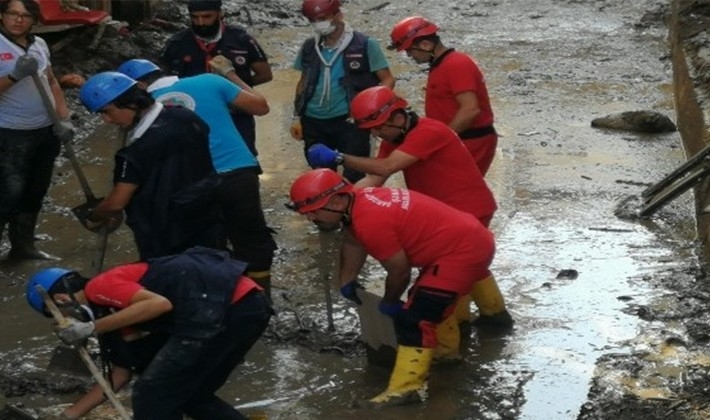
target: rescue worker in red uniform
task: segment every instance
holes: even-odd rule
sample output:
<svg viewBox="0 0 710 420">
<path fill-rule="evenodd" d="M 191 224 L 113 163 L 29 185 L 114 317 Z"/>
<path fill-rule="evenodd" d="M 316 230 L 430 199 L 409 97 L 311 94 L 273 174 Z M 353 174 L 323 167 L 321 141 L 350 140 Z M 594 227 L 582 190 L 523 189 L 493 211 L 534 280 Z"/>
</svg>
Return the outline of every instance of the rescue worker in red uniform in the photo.
<svg viewBox="0 0 710 420">
<path fill-rule="evenodd" d="M 489 267 L 494 255 L 493 234 L 474 217 L 416 191 L 378 187 L 357 189 L 332 170 L 324 168 L 310 171 L 297 178 L 291 187 L 289 207 L 326 229 L 333 229 L 343 225 L 346 231 L 342 247 L 339 274 L 342 294 L 347 298 L 360 303 L 356 291 L 360 286 L 356 278 L 368 254 L 379 261 L 386 270 L 385 292 L 379 307 L 381 312 L 393 318 L 398 344 L 396 361 L 387 389 L 370 400 L 366 405 L 378 407 L 425 401 L 428 375 L 433 358 L 448 354 L 436 354 L 449 349 L 438 347 L 437 328 L 454 310 L 456 301 L 471 290 L 473 283 L 490 276 Z M 412 268 L 419 268 L 419 275 L 410 286 Z M 458 328 L 455 347 L 458 352 Z"/>
<path fill-rule="evenodd" d="M 422 17 L 416 16 L 406 18 L 395 24 L 391 32 L 391 49 L 404 52 L 418 64 L 429 63 L 430 67 L 425 93 L 425 116 L 444 122 L 458 134 L 476 162 L 481 173 L 485 176 L 494 158 L 498 139 L 494 126 L 494 117 L 483 73 L 473 58 L 468 55 L 445 46 L 437 33 L 438 26 Z"/>
<path fill-rule="evenodd" d="M 337 163 L 367 173 L 366 177 L 357 183 L 357 187 L 380 186 L 394 173 L 402 170 L 407 188 L 437 199 L 457 209 L 474 216 L 487 228 L 497 207 L 493 195 L 480 172 L 455 133 L 444 124 L 431 118 L 419 117 L 416 113 L 407 110 L 407 102 L 387 87 L 379 86 L 364 90 L 353 99 L 351 116 L 360 128 L 370 129 L 373 135 L 380 137 L 382 141 L 376 158 L 366 158 L 339 153 L 322 144 L 316 144 L 309 149 L 309 158 L 312 165 L 326 167 L 330 164 Z M 479 310 L 479 317 L 473 322 L 476 327 L 509 328 L 512 324 L 512 319 L 505 308 L 504 299 L 492 275 L 474 283 L 470 296 L 461 300 L 455 316 L 459 323 L 470 322 L 470 301 L 474 300 Z"/>
<path fill-rule="evenodd" d="M 195 247 L 182 253 L 145 262 L 121 265 L 102 273 L 90 280 L 83 278 L 74 271 L 58 268 L 45 269 L 35 274 L 27 284 L 27 299 L 32 308 L 47 316 L 46 307 L 35 286 L 42 286 L 58 305 L 88 305 L 92 312 L 101 310 L 106 315 L 91 321 L 80 321 L 70 317 L 68 325 L 56 328 L 58 337 L 67 344 L 79 344 L 93 335 L 103 336 L 127 328 L 166 336 L 161 345 L 150 347 L 153 351 L 143 372 L 133 385 L 132 400 L 133 420 L 182 420 L 184 415 L 197 419 L 248 419 L 215 394 L 265 330 L 273 313 L 266 295 L 259 286 L 243 274 L 246 264 L 232 259 L 226 251 Z"/>
<path fill-rule="evenodd" d="M 243 27 L 225 24 L 221 0 L 189 0 L 187 6 L 191 21 L 191 27 L 178 32 L 169 38 L 160 59 L 163 68 L 181 78 L 213 72 L 213 67 L 210 63 L 215 57 L 222 56 L 232 65 L 236 76 L 250 87 L 256 86 L 271 81 L 273 77 L 267 55 L 257 41 Z M 256 146 L 255 117 L 251 114 L 234 109 L 231 115 L 233 121 L 251 152 L 255 156 L 259 155 Z"/>
</svg>

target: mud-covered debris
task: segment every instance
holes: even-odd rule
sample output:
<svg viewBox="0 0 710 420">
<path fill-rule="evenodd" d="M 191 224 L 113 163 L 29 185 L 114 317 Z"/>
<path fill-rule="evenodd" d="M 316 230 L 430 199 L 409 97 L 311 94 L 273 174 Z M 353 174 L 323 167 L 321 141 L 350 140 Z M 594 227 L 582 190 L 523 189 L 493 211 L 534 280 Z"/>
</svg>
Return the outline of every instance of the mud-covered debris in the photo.
<svg viewBox="0 0 710 420">
<path fill-rule="evenodd" d="M 630 195 L 619 201 L 616 206 L 614 210 L 614 215 L 620 219 L 625 220 L 637 220 L 639 217 L 639 212 L 643 203 L 641 197 L 637 195 Z"/>
<path fill-rule="evenodd" d="M 676 125 L 666 116 L 654 111 L 630 111 L 593 119 L 591 123 L 592 127 L 634 132 L 649 133 L 654 133 L 675 132 L 677 129 Z"/>
<path fill-rule="evenodd" d="M 578 275 L 578 274 L 577 270 L 573 269 L 564 269 L 559 271 L 556 277 L 556 279 L 561 279 L 572 280 L 577 279 Z"/>
</svg>

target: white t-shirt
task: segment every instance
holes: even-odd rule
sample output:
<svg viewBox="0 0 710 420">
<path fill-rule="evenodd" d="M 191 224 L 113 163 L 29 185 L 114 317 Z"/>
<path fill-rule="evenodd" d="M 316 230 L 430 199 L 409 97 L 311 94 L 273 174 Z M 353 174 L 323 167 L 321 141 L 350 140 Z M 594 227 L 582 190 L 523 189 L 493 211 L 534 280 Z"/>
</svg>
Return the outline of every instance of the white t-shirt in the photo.
<svg viewBox="0 0 710 420">
<path fill-rule="evenodd" d="M 31 77 L 26 77 L 13 85 L 8 89 L 0 94 L 0 127 L 21 130 L 37 129 L 51 125 L 52 121 L 39 93 Z M 37 59 L 39 66 L 39 77 L 49 95 L 50 99 L 54 101 L 47 78 L 46 70 L 50 63 L 50 54 L 48 46 L 44 40 L 36 36 L 26 52 L 19 46 L 0 34 L 0 76 L 5 76 L 11 73 L 15 66 L 17 59 L 26 53 L 31 54 Z"/>
</svg>

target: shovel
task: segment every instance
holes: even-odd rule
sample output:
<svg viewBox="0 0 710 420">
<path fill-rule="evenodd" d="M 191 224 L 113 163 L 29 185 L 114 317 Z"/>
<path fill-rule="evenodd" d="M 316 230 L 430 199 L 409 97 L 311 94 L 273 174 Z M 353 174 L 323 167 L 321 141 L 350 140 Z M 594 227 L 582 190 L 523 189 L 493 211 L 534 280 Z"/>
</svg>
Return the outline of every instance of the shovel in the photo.
<svg viewBox="0 0 710 420">
<path fill-rule="evenodd" d="M 363 303 L 357 306 L 357 311 L 361 327 L 362 338 L 366 345 L 368 361 L 373 364 L 388 367 L 394 366 L 394 359 L 396 355 L 397 344 L 396 335 L 392 318 L 381 313 L 378 308 L 381 297 L 364 289 L 357 289 L 356 293 Z"/>
<path fill-rule="evenodd" d="M 131 420 L 131 417 L 118 399 L 108 381 L 104 378 L 85 347 L 81 345 L 76 345 L 75 349 L 93 377 L 102 388 L 106 396 L 116 409 L 123 420 Z M 42 298 L 46 306 L 59 326 L 67 325 L 68 321 L 62 314 L 46 291 L 42 286 L 38 285 L 35 288 Z"/>
<path fill-rule="evenodd" d="M 103 200 L 95 196 L 81 167 L 72 146 L 69 141 L 64 141 L 63 144 L 65 152 L 76 174 L 85 197 L 86 202 L 71 209 L 73 213 L 79 220 L 83 220 L 89 213 L 94 208 Z M 32 79 L 41 97 L 45 107 L 53 123 L 58 124 L 61 120 L 50 97 L 48 92 L 37 73 L 32 75 Z M 108 229 L 105 225 L 99 232 L 96 259 L 91 263 L 97 274 L 101 272 L 107 244 Z"/>
</svg>

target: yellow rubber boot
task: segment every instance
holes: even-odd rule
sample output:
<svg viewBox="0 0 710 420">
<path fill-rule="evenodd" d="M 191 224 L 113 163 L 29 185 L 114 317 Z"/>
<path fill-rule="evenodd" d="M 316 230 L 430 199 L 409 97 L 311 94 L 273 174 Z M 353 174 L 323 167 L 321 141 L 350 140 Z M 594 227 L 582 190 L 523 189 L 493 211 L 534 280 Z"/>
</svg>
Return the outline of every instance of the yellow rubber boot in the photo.
<svg viewBox="0 0 710 420">
<path fill-rule="evenodd" d="M 467 294 L 460 297 L 456 303 L 454 314 L 457 323 L 462 324 L 471 323 L 471 312 L 470 305 L 472 301 L 471 296 Z"/>
<path fill-rule="evenodd" d="M 477 306 L 479 311 L 479 317 L 473 321 L 473 325 L 479 328 L 510 328 L 513 324 L 512 318 L 506 309 L 503 297 L 497 284 L 493 276 L 491 275 L 482 280 L 474 282 L 474 284 L 470 294 L 473 301 Z"/>
<path fill-rule="evenodd" d="M 270 270 L 265 270 L 263 271 L 250 271 L 245 274 L 246 276 L 255 281 L 258 285 L 262 287 L 271 301 L 271 279 Z"/>
<path fill-rule="evenodd" d="M 398 345 L 396 361 L 386 390 L 368 401 L 365 405 L 375 408 L 381 408 L 423 402 L 428 398 L 428 385 L 427 381 L 432 361 L 434 350 L 430 348 L 413 347 Z"/>
<path fill-rule="evenodd" d="M 433 359 L 435 364 L 444 363 L 450 363 L 459 362 L 463 359 L 460 350 L 460 344 L 461 338 L 457 319 L 454 313 L 439 324 L 436 329 L 437 345 L 434 351 Z"/>
</svg>

